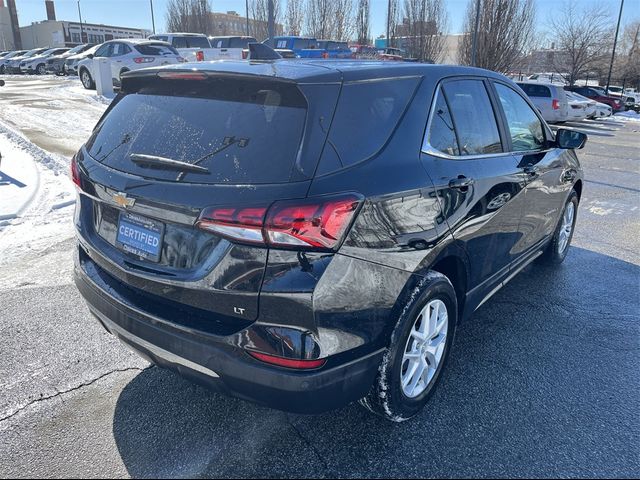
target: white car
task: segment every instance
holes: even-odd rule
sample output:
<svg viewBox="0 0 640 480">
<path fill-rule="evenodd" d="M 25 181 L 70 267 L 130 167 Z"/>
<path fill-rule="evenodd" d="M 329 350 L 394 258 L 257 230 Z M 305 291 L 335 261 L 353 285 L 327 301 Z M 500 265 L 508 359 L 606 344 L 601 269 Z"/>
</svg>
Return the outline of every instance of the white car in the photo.
<svg viewBox="0 0 640 480">
<path fill-rule="evenodd" d="M 246 59 L 248 56 L 248 43 L 258 43 L 254 37 L 242 36 L 217 36 L 215 37 L 209 37 L 209 42 L 214 52 L 214 59 Z"/>
<path fill-rule="evenodd" d="M 70 56 L 65 59 L 64 68 L 64 72 L 68 75 L 78 75 L 78 66 L 79 62 L 89 57 L 89 55 L 94 55 L 97 50 L 102 44 L 98 44 L 88 49 L 81 53 Z"/>
<path fill-rule="evenodd" d="M 87 89 L 95 89 L 96 72 L 94 70 L 94 58 L 108 58 L 110 61 L 112 81 L 115 86 L 119 86 L 121 75 L 126 72 L 150 67 L 180 63 L 185 61 L 178 51 L 166 42 L 138 39 L 118 39 L 103 43 L 94 53 L 89 55 L 78 63 L 78 73 L 83 86 Z"/>
<path fill-rule="evenodd" d="M 604 104 L 600 102 L 596 102 L 596 109 L 595 118 L 611 117 L 612 113 L 612 108 L 608 105 Z"/>
<path fill-rule="evenodd" d="M 22 50 L 20 51 L 16 51 L 10 52 L 5 55 L 1 58 L 0 59 L 0 74 L 5 74 L 7 70 L 7 67 L 10 61 L 14 58 L 20 57 L 26 53 L 28 52 L 26 50 Z"/>
<path fill-rule="evenodd" d="M 166 42 L 178 51 L 183 58 L 190 62 L 216 60 L 220 57 L 216 56 L 217 52 L 212 48 L 208 39 L 205 34 L 189 33 L 165 33 L 163 34 L 158 34 L 148 37 L 149 40 L 154 40 Z"/>
<path fill-rule="evenodd" d="M 565 93 L 568 99 L 570 107 L 569 114 L 572 119 L 581 118 L 586 118 L 593 119 L 596 115 L 596 106 L 597 102 L 574 92 L 566 91 Z"/>
<path fill-rule="evenodd" d="M 52 56 L 62 54 L 70 50 L 70 48 L 52 48 L 30 58 L 27 58 L 20 62 L 19 68 L 21 73 L 28 74 L 33 74 L 44 75 L 46 72 L 46 66 L 48 58 Z"/>
<path fill-rule="evenodd" d="M 526 93 L 536 107 L 541 113 L 544 119 L 549 123 L 561 123 L 570 119 L 569 112 L 570 109 L 565 90 L 561 86 L 549 83 L 530 81 L 515 83 Z"/>
</svg>

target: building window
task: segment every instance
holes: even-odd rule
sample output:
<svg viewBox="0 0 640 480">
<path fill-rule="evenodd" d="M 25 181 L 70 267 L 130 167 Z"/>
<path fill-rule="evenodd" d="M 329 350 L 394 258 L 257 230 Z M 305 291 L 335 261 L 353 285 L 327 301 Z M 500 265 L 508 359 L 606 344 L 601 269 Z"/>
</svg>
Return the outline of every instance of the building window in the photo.
<svg viewBox="0 0 640 480">
<path fill-rule="evenodd" d="M 75 43 L 81 43 L 81 41 L 80 34 L 78 33 L 72 32 L 71 37 L 72 35 L 72 42 Z"/>
</svg>

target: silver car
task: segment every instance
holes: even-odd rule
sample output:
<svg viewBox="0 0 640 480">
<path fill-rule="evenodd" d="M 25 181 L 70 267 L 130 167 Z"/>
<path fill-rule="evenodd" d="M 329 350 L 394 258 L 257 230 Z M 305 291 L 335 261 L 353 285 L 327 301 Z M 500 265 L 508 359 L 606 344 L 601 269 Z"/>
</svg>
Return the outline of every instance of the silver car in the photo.
<svg viewBox="0 0 640 480">
<path fill-rule="evenodd" d="M 516 82 L 528 96 L 547 122 L 552 123 L 559 123 L 566 122 L 569 118 L 569 103 L 564 90 L 561 86 L 549 83 L 535 82 Z"/>
</svg>

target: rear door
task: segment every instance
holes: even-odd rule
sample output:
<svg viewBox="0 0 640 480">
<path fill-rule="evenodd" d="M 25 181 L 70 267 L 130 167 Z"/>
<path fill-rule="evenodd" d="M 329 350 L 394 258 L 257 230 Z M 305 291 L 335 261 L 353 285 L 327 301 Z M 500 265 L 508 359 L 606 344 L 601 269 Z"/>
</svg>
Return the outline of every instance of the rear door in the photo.
<svg viewBox="0 0 640 480">
<path fill-rule="evenodd" d="M 488 82 L 481 78 L 456 78 L 444 81 L 440 86 L 430 116 L 430 124 L 423 149 L 425 165 L 437 189 L 441 203 L 443 219 L 447 222 L 454 238 L 467 252 L 470 268 L 469 303 L 475 306 L 504 279 L 514 258 L 513 248 L 521 238 L 518 230 L 522 213 L 525 183 L 523 169 L 519 162 L 508 150 L 508 142 L 499 122 L 499 111 L 490 92 Z"/>
</svg>

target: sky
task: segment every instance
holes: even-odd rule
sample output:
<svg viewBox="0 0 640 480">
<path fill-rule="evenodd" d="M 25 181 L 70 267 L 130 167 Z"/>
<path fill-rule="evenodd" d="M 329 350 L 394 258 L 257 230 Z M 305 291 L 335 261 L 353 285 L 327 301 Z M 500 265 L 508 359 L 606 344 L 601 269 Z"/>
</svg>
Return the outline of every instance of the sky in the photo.
<svg viewBox="0 0 640 480">
<path fill-rule="evenodd" d="M 83 21 L 90 23 L 109 24 L 119 26 L 151 29 L 150 0 L 80 0 Z M 20 25 L 23 26 L 46 19 L 45 0 L 16 0 Z M 371 0 L 371 30 L 374 37 L 384 34 L 386 30 L 387 0 Z M 468 0 L 445 0 L 450 20 L 450 33 L 458 33 L 462 32 L 466 7 Z M 77 0 L 55 0 L 56 15 L 58 20 L 78 20 L 78 7 Z M 542 28 L 552 12 L 557 12 L 558 6 L 564 0 L 534 0 L 536 4 L 538 25 Z M 211 0 L 213 10 L 219 12 L 234 10 L 243 15 L 245 14 L 245 0 Z M 640 0 L 625 0 L 622 23 L 640 18 Z M 164 30 L 166 7 L 169 0 L 153 0 L 157 32 Z M 598 4 L 610 5 L 613 18 L 618 14 L 620 0 L 578 0 L 579 4 L 586 7 Z M 285 0 L 280 0 L 284 8 Z"/>
</svg>

